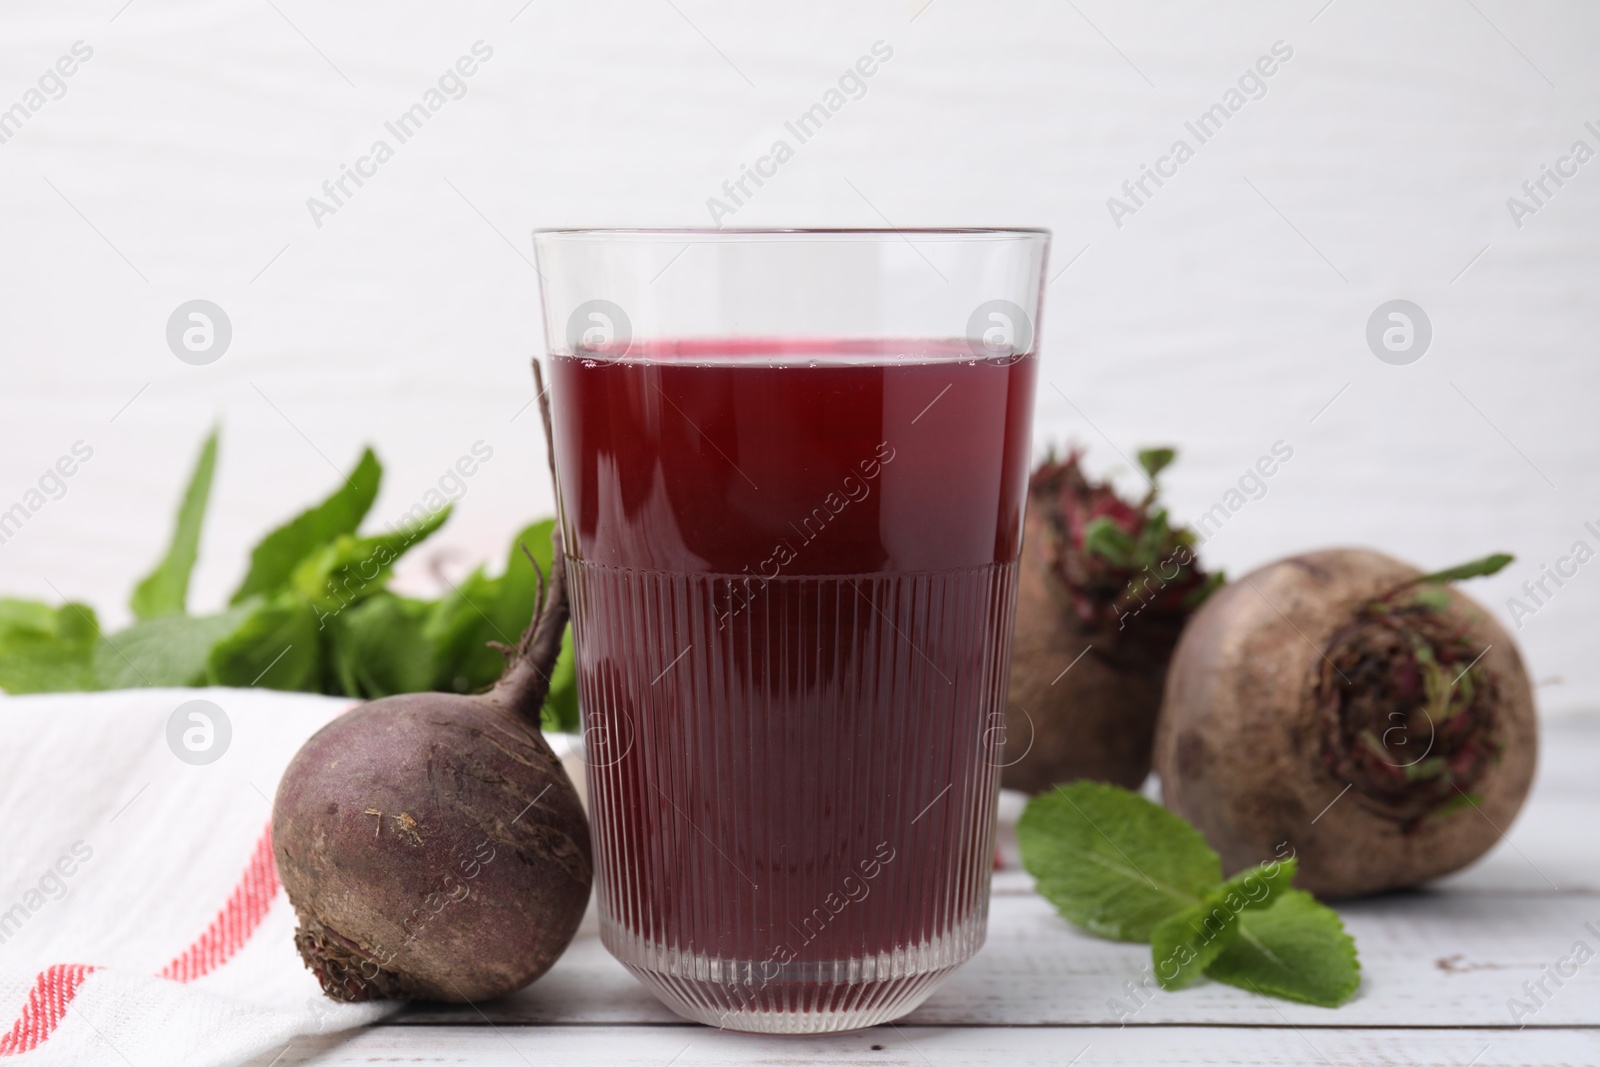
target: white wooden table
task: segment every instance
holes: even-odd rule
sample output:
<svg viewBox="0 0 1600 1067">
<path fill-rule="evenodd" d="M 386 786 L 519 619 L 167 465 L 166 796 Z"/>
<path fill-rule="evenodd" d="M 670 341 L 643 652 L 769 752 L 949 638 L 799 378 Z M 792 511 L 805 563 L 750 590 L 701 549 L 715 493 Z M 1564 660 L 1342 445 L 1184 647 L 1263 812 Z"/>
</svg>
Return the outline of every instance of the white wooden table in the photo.
<svg viewBox="0 0 1600 1067">
<path fill-rule="evenodd" d="M 721 1032 L 681 1021 L 656 1002 L 600 947 L 592 911 L 571 949 L 546 977 L 512 998 L 482 1006 L 416 1007 L 364 1032 L 300 1039 L 261 1058 L 255 1067 L 368 1063 L 601 1064 L 689 1067 L 694 1064 L 839 1062 L 944 1067 L 971 1064 L 1400 1064 L 1600 1064 L 1600 954 L 1558 985 L 1545 978 L 1551 996 L 1519 1028 L 1508 1000 L 1532 1004 L 1523 983 L 1537 982 L 1581 941 L 1600 953 L 1600 834 L 1600 718 L 1547 725 L 1535 793 L 1504 842 L 1473 868 L 1419 891 L 1342 905 L 1339 909 L 1361 952 L 1364 984 L 1348 1005 L 1331 1010 L 1270 1000 L 1210 981 L 1178 993 L 1157 992 L 1122 1026 L 1109 1002 L 1114 996 L 1132 1008 L 1123 983 L 1139 979 L 1149 947 L 1104 941 L 1078 932 L 1058 917 L 1019 869 L 996 872 L 987 946 L 921 1008 L 898 1024 L 842 1035 L 779 1037 Z"/>
</svg>

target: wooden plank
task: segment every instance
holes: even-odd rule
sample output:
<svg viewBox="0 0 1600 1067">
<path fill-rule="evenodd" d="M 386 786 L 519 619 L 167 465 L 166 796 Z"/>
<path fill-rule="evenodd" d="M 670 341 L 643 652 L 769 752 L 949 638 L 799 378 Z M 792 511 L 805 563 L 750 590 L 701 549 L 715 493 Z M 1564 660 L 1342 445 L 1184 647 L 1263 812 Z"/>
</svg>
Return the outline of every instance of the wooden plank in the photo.
<svg viewBox="0 0 1600 1067">
<path fill-rule="evenodd" d="M 1360 1065 L 1449 1065 L 1478 1067 L 1600 1062 L 1600 1034 L 1593 1030 L 1458 1031 L 1263 1028 L 1234 1030 L 1206 1027 L 940 1029 L 902 1024 L 842 1035 L 784 1037 L 738 1034 L 694 1026 L 590 1027 L 391 1027 L 299 1039 L 251 1062 L 250 1067 L 331 1067 L 342 1064 L 445 1062 L 500 1067 L 558 1064 L 562 1067 L 694 1067 L 698 1065 L 851 1063 L 903 1067 L 973 1067 L 1003 1063 L 1010 1067 L 1129 1064 L 1152 1065 Z"/>
</svg>

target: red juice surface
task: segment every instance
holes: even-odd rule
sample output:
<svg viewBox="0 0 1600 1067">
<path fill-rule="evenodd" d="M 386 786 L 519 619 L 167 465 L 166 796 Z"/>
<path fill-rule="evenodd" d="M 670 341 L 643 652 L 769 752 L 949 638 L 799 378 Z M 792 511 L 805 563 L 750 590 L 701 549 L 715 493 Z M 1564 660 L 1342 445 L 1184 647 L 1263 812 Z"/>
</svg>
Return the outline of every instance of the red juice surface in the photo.
<svg viewBox="0 0 1600 1067">
<path fill-rule="evenodd" d="M 682 1001 L 734 1010 L 824 1010 L 876 983 L 942 974 L 977 949 L 986 917 L 993 815 L 1036 362 L 1031 354 L 1008 364 L 975 360 L 962 342 L 745 342 L 639 346 L 622 359 L 553 358 L 554 426 L 605 940 L 615 955 Z"/>
</svg>

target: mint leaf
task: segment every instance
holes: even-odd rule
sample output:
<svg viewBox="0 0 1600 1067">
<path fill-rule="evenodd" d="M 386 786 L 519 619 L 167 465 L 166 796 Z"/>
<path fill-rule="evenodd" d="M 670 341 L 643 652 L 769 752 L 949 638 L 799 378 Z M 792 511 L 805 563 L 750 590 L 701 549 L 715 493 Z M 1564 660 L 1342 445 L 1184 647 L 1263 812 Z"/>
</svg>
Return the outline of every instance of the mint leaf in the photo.
<svg viewBox="0 0 1600 1067">
<path fill-rule="evenodd" d="M 552 679 L 547 698 L 541 714 L 541 729 L 546 731 L 577 733 L 581 730 L 571 625 L 566 629 L 556 663 L 552 671 Z"/>
<path fill-rule="evenodd" d="M 486 644 L 491 640 L 509 644 L 516 640 L 509 635 L 502 636 L 492 621 L 491 614 L 500 596 L 501 578 L 488 578 L 481 566 L 456 584 L 451 593 L 433 604 L 424 632 L 437 650 L 436 687 L 445 692 L 469 693 L 478 691 L 498 679 L 505 662 L 501 653 Z"/>
<path fill-rule="evenodd" d="M 432 604 L 383 591 L 340 614 L 332 628 L 336 656 L 340 657 L 346 677 L 357 684 L 352 694 L 372 699 L 399 693 L 429 690 L 436 672 L 436 648 L 424 632 Z"/>
<path fill-rule="evenodd" d="M 206 660 L 207 676 L 210 684 L 245 688 L 254 686 L 285 691 L 320 691 L 322 652 L 316 617 L 309 605 L 284 598 L 275 603 L 258 605 L 239 626 L 212 646 Z"/>
<path fill-rule="evenodd" d="M 296 566 L 315 551 L 341 535 L 355 533 L 376 497 L 382 479 L 382 467 L 371 448 L 367 448 L 346 482 L 323 501 L 268 533 L 252 550 L 249 571 L 229 602 L 237 604 L 253 595 L 274 593 L 287 586 Z"/>
<path fill-rule="evenodd" d="M 1238 934 L 1239 913 L 1206 901 L 1162 921 L 1152 932 L 1152 968 L 1159 984 L 1167 990 L 1179 990 L 1197 980 Z"/>
<path fill-rule="evenodd" d="M 93 610 L 85 605 L 70 603 L 57 608 L 35 602 L 0 599 L 0 689 L 13 694 L 93 690 L 97 688 L 92 661 L 99 630 Z"/>
<path fill-rule="evenodd" d="M 1464 580 L 1476 577 L 1494 575 L 1515 559 L 1514 555 L 1503 553 L 1495 553 L 1488 556 L 1452 567 L 1426 574 L 1412 580 L 1412 584 L 1430 583 L 1439 584 Z"/>
<path fill-rule="evenodd" d="M 1206 892 L 1201 903 L 1162 922 L 1152 933 L 1153 969 L 1159 983 L 1168 990 L 1180 989 L 1197 979 L 1232 942 L 1237 934 L 1243 913 L 1268 908 L 1290 887 L 1296 870 L 1296 861 L 1292 858 L 1281 862 L 1275 861 L 1245 870 L 1219 886 Z"/>
<path fill-rule="evenodd" d="M 8 598 L 0 598 L 0 648 L 10 639 L 16 637 L 56 637 L 59 610 L 45 603 Z"/>
<path fill-rule="evenodd" d="M 419 522 L 405 525 L 382 534 L 363 537 L 345 534 L 315 551 L 296 566 L 291 577 L 292 590 L 301 597 L 323 608 L 339 611 L 352 602 L 380 591 L 388 580 L 394 563 L 406 552 L 436 531 L 449 517 L 452 508 L 447 506 Z"/>
<path fill-rule="evenodd" d="M 356 659 L 347 642 L 340 641 L 337 635 L 338 619 L 331 616 L 322 620 L 325 635 L 324 644 L 326 662 L 324 670 L 324 686 L 329 694 L 359 697 L 363 688 L 356 672 Z"/>
<path fill-rule="evenodd" d="M 209 497 L 216 460 L 218 433 L 214 429 L 204 443 L 180 505 L 171 542 L 166 554 L 151 574 L 139 583 L 132 594 L 130 605 L 136 618 L 144 620 L 166 615 L 175 615 L 184 613 L 190 577 L 196 560 L 200 533 Z"/>
<path fill-rule="evenodd" d="M 93 667 L 93 646 L 79 647 L 53 640 L 0 651 L 0 689 L 14 695 L 34 693 L 91 691 L 99 688 Z"/>
<path fill-rule="evenodd" d="M 553 556 L 553 520 L 544 520 L 526 526 L 511 543 L 503 575 L 490 579 L 481 567 L 455 586 L 450 594 L 436 603 L 426 629 L 439 651 L 437 686 L 446 691 L 465 693 L 476 692 L 498 679 L 506 664 L 503 654 L 488 645 L 490 641 L 514 647 L 532 618 L 539 579 L 521 546 L 526 545 L 547 582 Z M 559 658 L 553 673 L 551 696 L 543 712 L 545 720 L 577 721 L 575 688 L 569 696 L 563 677 L 563 661 Z M 570 670 L 568 643 L 564 643 L 562 653 Z M 551 708 L 550 699 L 560 701 L 559 707 Z"/>
<path fill-rule="evenodd" d="M 1297 860 L 1292 857 L 1281 861 L 1271 861 L 1239 872 L 1216 889 L 1207 894 L 1207 901 L 1234 911 L 1259 910 L 1271 907 L 1278 898 L 1289 891 L 1297 869 Z"/>
<path fill-rule="evenodd" d="M 499 594 L 491 613 L 497 631 L 496 640 L 514 645 L 530 622 L 536 605 L 536 595 L 542 573 L 544 582 L 548 584 L 553 558 L 553 542 L 554 520 L 548 519 L 528 525 L 513 539 L 500 583 Z M 530 553 L 539 566 L 538 574 L 529 558 Z"/>
<path fill-rule="evenodd" d="M 1204 893 L 1222 881 L 1219 859 L 1194 829 L 1178 817 L 1134 792 L 1104 784 L 1079 780 L 1032 799 L 1016 827 L 1025 866 L 1035 878 L 1039 891 L 1070 921 L 1100 935 L 1121 940 L 1148 941 L 1159 923 L 1201 903 Z"/>
<path fill-rule="evenodd" d="M 528 556 L 532 555 L 547 586 L 553 561 L 553 540 L 556 520 L 547 519 L 528 525 L 513 540 L 493 616 L 497 632 L 507 636 L 487 638 L 514 645 L 532 620 L 539 582 Z M 577 732 L 580 728 L 570 624 L 564 634 L 559 656 L 553 668 L 549 691 L 541 715 L 541 728 L 548 731 Z M 505 662 L 498 655 L 494 667 L 496 678 Z"/>
<path fill-rule="evenodd" d="M 1182 988 L 1203 974 L 1258 992 L 1330 1007 L 1343 1003 L 1359 986 L 1359 967 L 1354 946 L 1337 915 L 1291 885 L 1297 867 L 1293 859 L 1269 862 L 1222 881 L 1219 860 L 1189 823 L 1133 792 L 1100 783 L 1074 782 L 1032 799 L 1017 826 L 1025 866 L 1034 875 L 1039 890 L 1067 919 L 1095 933 L 1118 939 L 1151 941 L 1154 976 L 1166 989 Z"/>
<path fill-rule="evenodd" d="M 105 690 L 145 687 L 180 687 L 198 685 L 204 681 L 209 657 L 213 646 L 241 626 L 257 606 L 252 603 L 233 608 L 216 615 L 198 617 L 171 615 L 136 623 L 123 631 L 100 638 L 93 652 L 93 667 L 96 683 Z"/>
<path fill-rule="evenodd" d="M 1336 1007 L 1348 999 L 1360 985 L 1359 964 L 1353 940 L 1347 935 L 1337 914 L 1303 891 L 1290 889 L 1275 897 L 1274 903 L 1267 909 L 1248 911 L 1242 914 L 1238 935 L 1207 969 L 1208 976 L 1252 991 L 1325 1007 Z"/>
<path fill-rule="evenodd" d="M 72 645 L 92 644 L 100 633 L 94 610 L 85 604 L 69 602 L 58 608 L 38 602 L 9 599 L 0 601 L 0 649 L 45 641 L 60 641 Z"/>
</svg>

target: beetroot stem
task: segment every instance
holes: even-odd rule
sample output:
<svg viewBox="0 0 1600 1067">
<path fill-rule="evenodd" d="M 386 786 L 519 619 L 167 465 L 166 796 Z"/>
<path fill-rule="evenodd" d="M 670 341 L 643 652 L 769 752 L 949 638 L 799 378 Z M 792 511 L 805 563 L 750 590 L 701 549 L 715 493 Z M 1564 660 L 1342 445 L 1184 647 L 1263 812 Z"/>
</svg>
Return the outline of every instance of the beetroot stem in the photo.
<svg viewBox="0 0 1600 1067">
<path fill-rule="evenodd" d="M 565 578 L 565 560 L 559 518 L 552 533 L 552 562 L 548 582 L 540 574 L 541 586 L 534 614 L 502 676 L 482 698 L 489 703 L 521 718 L 537 729 L 541 726 L 543 707 L 548 696 L 552 675 L 570 613 Z M 553 488 L 555 483 L 553 432 L 547 392 L 543 383 L 541 366 L 536 357 L 531 362 L 538 403 L 545 436 Z"/>
</svg>

